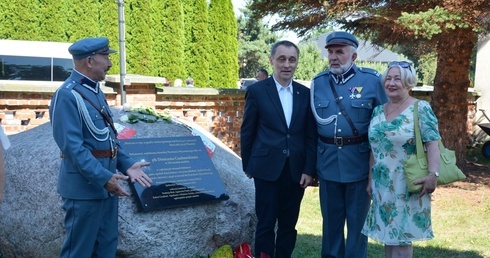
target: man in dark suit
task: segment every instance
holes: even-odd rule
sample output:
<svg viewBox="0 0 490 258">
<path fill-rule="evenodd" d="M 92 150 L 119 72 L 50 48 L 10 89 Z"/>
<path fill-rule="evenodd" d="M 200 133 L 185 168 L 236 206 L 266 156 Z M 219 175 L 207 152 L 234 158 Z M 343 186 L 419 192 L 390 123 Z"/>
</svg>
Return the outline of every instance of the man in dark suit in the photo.
<svg viewBox="0 0 490 258">
<path fill-rule="evenodd" d="M 310 98 L 310 93 L 308 88 L 292 80 L 299 58 L 299 49 L 294 43 L 287 41 L 279 41 L 271 49 L 270 62 L 274 69 L 273 76 L 249 86 L 247 90 L 243 122 L 241 128 L 241 152 L 243 169 L 247 176 L 254 179 L 255 189 L 256 214 L 258 219 L 255 237 L 255 256 L 260 257 L 261 253 L 274 257 L 291 257 L 295 245 L 297 233 L 295 227 L 299 216 L 300 204 L 304 194 L 304 190 L 312 181 L 315 173 L 316 151 L 316 124 L 309 106 Z M 277 221 L 277 232 L 274 231 Z"/>
</svg>

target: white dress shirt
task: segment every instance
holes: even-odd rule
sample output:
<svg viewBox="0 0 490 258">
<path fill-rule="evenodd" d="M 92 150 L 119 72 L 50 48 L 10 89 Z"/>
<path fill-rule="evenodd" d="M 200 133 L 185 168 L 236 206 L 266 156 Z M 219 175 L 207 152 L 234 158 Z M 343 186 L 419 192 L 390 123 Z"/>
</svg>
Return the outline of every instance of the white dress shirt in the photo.
<svg viewBox="0 0 490 258">
<path fill-rule="evenodd" d="M 274 77 L 274 79 L 279 96 L 283 109 L 288 128 L 290 124 L 292 114 L 293 100 L 293 96 L 292 81 L 290 81 L 289 86 L 285 87 L 278 83 Z"/>
</svg>

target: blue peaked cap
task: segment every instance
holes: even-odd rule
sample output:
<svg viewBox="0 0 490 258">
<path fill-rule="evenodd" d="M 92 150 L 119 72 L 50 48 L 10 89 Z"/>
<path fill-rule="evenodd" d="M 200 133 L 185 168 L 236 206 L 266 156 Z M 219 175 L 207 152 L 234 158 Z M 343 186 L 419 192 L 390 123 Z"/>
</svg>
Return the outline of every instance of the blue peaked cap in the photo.
<svg viewBox="0 0 490 258">
<path fill-rule="evenodd" d="M 85 38 L 77 41 L 71 45 L 68 49 L 69 53 L 73 56 L 73 59 L 80 60 L 92 55 L 99 54 L 108 54 L 115 53 L 115 50 L 109 48 L 109 40 L 104 37 L 99 37 L 97 38 Z"/>
<path fill-rule="evenodd" d="M 358 40 L 351 34 L 347 32 L 341 31 L 334 31 L 330 33 L 329 33 L 326 38 L 326 44 L 325 48 L 327 48 L 333 45 L 352 46 L 356 48 L 357 48 L 359 44 Z"/>
</svg>

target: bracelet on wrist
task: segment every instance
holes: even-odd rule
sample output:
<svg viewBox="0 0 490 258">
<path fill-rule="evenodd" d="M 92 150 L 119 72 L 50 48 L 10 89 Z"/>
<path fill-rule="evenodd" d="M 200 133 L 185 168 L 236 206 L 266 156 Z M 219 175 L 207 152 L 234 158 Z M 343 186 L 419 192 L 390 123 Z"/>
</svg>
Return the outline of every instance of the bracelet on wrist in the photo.
<svg viewBox="0 0 490 258">
<path fill-rule="evenodd" d="M 432 174 L 436 176 L 437 177 L 439 177 L 439 175 L 438 171 L 429 171 L 428 175 L 429 173 L 429 175 Z"/>
</svg>

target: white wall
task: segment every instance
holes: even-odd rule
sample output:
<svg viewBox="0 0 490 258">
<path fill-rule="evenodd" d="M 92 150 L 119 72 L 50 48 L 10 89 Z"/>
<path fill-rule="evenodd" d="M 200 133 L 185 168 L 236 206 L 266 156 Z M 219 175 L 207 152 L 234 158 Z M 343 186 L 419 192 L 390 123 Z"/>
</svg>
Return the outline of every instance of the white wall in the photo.
<svg viewBox="0 0 490 258">
<path fill-rule="evenodd" d="M 478 40 L 478 48 L 476 61 L 475 82 L 475 90 L 481 94 L 481 97 L 477 101 L 477 112 L 475 118 L 475 123 L 490 123 L 483 115 L 478 109 L 484 109 L 490 118 L 490 33 Z M 474 128 L 481 136 L 482 134 L 481 130 L 477 125 Z M 483 132 L 483 136 L 485 135 Z"/>
</svg>

